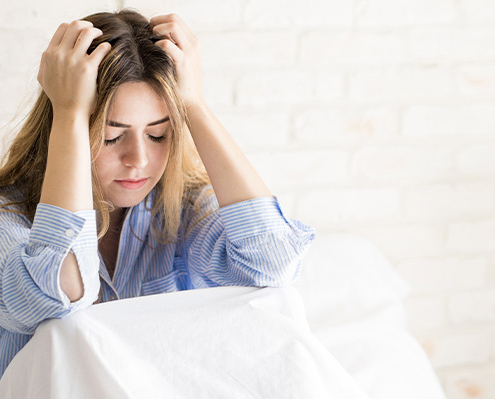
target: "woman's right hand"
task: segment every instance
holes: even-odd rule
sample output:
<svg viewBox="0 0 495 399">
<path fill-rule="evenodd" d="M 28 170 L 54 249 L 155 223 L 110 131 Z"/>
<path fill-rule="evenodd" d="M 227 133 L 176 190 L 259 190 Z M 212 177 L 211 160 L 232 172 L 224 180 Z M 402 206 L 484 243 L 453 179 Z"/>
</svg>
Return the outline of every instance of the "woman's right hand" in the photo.
<svg viewBox="0 0 495 399">
<path fill-rule="evenodd" d="M 94 27 L 91 22 L 77 20 L 70 24 L 64 23 L 60 25 L 42 56 L 38 76 L 38 81 L 53 105 L 54 115 L 69 113 L 89 118 L 94 109 L 96 98 L 96 81 L 99 64 L 111 49 L 111 45 L 106 42 L 102 43 L 88 56 L 87 51 L 93 40 L 102 35 L 102 31 Z"/>
</svg>

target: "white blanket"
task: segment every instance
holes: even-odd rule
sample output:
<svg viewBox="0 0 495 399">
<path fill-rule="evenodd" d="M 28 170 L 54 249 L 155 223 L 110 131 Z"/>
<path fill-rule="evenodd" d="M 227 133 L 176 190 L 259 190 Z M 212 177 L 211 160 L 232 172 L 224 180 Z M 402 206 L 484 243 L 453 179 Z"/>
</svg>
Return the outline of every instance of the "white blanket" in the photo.
<svg viewBox="0 0 495 399">
<path fill-rule="evenodd" d="M 226 287 L 180 292 L 118 301 L 97 305 L 61 320 L 50 320 L 41 325 L 32 339 L 14 359 L 0 381 L 0 397 L 5 399 L 34 398 L 66 399 L 71 398 L 164 398 L 199 399 L 203 398 L 228 399 L 246 398 L 363 399 L 367 397 L 342 367 L 309 330 L 300 296 L 294 288 L 255 288 Z"/>
</svg>

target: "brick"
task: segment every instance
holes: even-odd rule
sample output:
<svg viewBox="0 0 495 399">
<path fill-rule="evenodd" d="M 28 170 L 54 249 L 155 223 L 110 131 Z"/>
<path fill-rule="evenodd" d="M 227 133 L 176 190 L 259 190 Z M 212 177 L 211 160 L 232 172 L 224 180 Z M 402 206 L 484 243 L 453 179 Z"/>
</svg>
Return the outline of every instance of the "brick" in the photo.
<svg viewBox="0 0 495 399">
<path fill-rule="evenodd" d="M 274 190 L 285 189 L 291 188 L 295 190 L 299 187 L 305 187 L 313 185 L 317 186 L 334 182 L 341 182 L 347 180 L 348 156 L 345 151 L 320 150 L 306 151 L 302 150 L 298 151 L 290 151 L 265 152 L 255 153 L 247 153 L 250 160 L 264 179 L 268 186 Z"/>
<path fill-rule="evenodd" d="M 324 70 L 316 70 L 307 72 L 311 78 L 311 83 L 312 95 L 309 102 L 313 101 L 321 103 L 330 102 L 334 102 L 343 98 L 345 90 L 344 84 L 345 84 L 343 75 L 341 73 Z"/>
<path fill-rule="evenodd" d="M 449 311 L 451 319 L 456 323 L 485 322 L 495 322 L 495 291 L 487 291 L 485 292 L 473 292 L 459 293 L 452 296 L 449 301 Z"/>
<path fill-rule="evenodd" d="M 495 205 L 495 186 L 491 183 L 467 183 L 455 185 L 439 184 L 413 186 L 406 189 L 404 195 L 404 213 L 405 217 L 411 220 L 424 222 L 433 221 L 441 222 L 449 219 L 472 216 L 483 216 L 492 212 Z"/>
<path fill-rule="evenodd" d="M 278 148 L 287 146 L 289 139 L 289 117 L 287 113 L 283 112 L 239 112 L 233 112 L 217 114 L 218 117 L 241 148 L 249 150 L 260 150 L 270 148 Z"/>
<path fill-rule="evenodd" d="M 405 99 L 409 101 L 435 97 L 441 97 L 451 94 L 454 86 L 452 72 L 443 67 L 406 67 L 394 68 L 390 67 L 386 68 L 363 68 L 351 74 L 350 78 L 349 97 L 353 100 L 359 101 L 382 100 L 393 100 L 394 102 Z"/>
<path fill-rule="evenodd" d="M 468 146 L 461 150 L 456 160 L 456 169 L 463 175 L 473 176 L 478 175 L 489 175 L 495 172 L 495 162 L 493 162 L 495 151 L 495 144 L 489 143 L 484 144 L 473 144 Z"/>
<path fill-rule="evenodd" d="M 456 332 L 443 336 L 425 336 L 420 339 L 420 343 L 425 350 L 435 368 L 449 367 L 465 365 L 479 365 L 488 362 L 492 348 L 492 334 L 488 331 L 474 331 Z"/>
<path fill-rule="evenodd" d="M 0 87 L 2 87 L 2 96 L 0 99 L 0 126 L 6 123 L 10 124 L 14 120 L 18 120 L 29 111 L 38 92 L 37 91 L 39 86 L 35 79 L 28 79 L 17 76 L 6 75 L 1 75 L 4 77 L 0 77 Z"/>
<path fill-rule="evenodd" d="M 419 0 L 415 1 L 401 0 L 361 0 L 357 3 L 356 10 L 356 22 L 358 26 L 365 27 L 400 27 L 404 26 L 432 24 L 440 24 L 453 21 L 456 15 L 455 3 L 451 0 Z"/>
<path fill-rule="evenodd" d="M 458 67 L 456 74 L 456 81 L 459 92 L 464 95 L 488 95 L 493 97 L 495 90 L 495 64 L 491 63 L 487 64 L 483 64 L 465 65 Z"/>
<path fill-rule="evenodd" d="M 472 60 L 478 62 L 485 60 L 492 60 L 495 55 L 495 49 L 493 45 L 495 38 L 495 29 L 489 28 L 466 28 L 462 29 L 450 28 L 419 28 L 411 31 L 409 37 L 409 48 L 412 56 L 421 59 L 427 60 L 458 61 Z"/>
<path fill-rule="evenodd" d="M 408 331 L 419 331 L 434 330 L 443 327 L 446 323 L 446 308 L 444 299 L 437 296 L 415 297 L 407 297 L 404 302 L 404 305 L 406 310 Z"/>
<path fill-rule="evenodd" d="M 46 29 L 52 35 L 62 22 L 70 22 L 76 19 L 80 19 L 90 14 L 103 11 L 116 11 L 119 2 L 115 0 L 91 0 L 71 3 L 69 8 L 64 0 L 53 0 L 46 2 L 33 2 L 29 0 L 19 0 L 14 2 L 9 2 L 8 7 L 8 12 L 4 9 L 0 16 L 0 27 L 19 29 Z"/>
<path fill-rule="evenodd" d="M 204 98 L 210 105 L 217 106 L 232 106 L 234 102 L 234 86 L 237 76 L 237 72 L 233 69 L 220 69 L 214 68 L 212 69 L 204 68 L 202 78 L 202 86 Z"/>
<path fill-rule="evenodd" d="M 353 7 L 352 2 L 344 2 L 337 0 L 312 0 L 310 4 L 302 6 L 300 2 L 296 0 L 272 0 L 268 1 L 260 0 L 251 0 L 245 5 L 244 18 L 244 25 L 255 28 L 289 28 L 309 26 L 312 27 L 348 27 L 352 26 L 353 20 Z"/>
<path fill-rule="evenodd" d="M 376 139 L 390 137 L 396 135 L 396 115 L 392 110 L 384 108 L 360 109 L 354 109 L 332 108 L 329 107 L 324 109 L 311 109 L 298 113 L 294 119 L 295 138 L 302 143 L 312 143 L 357 142 L 361 143 L 366 140 L 370 141 Z"/>
<path fill-rule="evenodd" d="M 491 288 L 495 288 L 495 254 L 490 254 L 487 256 L 488 266 L 487 281 L 487 285 Z M 494 352 L 494 356 L 495 358 L 495 354 Z"/>
<path fill-rule="evenodd" d="M 12 77 L 21 78 L 25 79 L 28 76 L 36 78 L 42 54 L 48 45 L 52 32 L 47 35 L 46 30 L 36 29 L 32 28 L 30 31 L 15 29 L 0 31 L 2 39 L 1 49 L 4 54 L 9 54 L 9 57 L 0 57 L 0 70 Z M 22 41 L 22 47 L 18 44 Z"/>
<path fill-rule="evenodd" d="M 466 135 L 485 135 L 495 137 L 495 101 L 492 103 L 476 103 L 461 108 L 462 125 L 463 133 Z"/>
<path fill-rule="evenodd" d="M 396 146 L 377 146 L 360 149 L 356 152 L 352 160 L 352 175 L 359 177 L 364 177 L 373 180 L 411 179 L 430 180 L 448 175 L 453 165 L 453 156 L 450 150 L 442 148 L 438 149 L 432 148 L 427 149 L 421 148 L 412 148 Z"/>
<path fill-rule="evenodd" d="M 444 376 L 444 386 L 446 395 L 450 399 L 486 399 L 495 398 L 495 368 L 492 363 L 483 366 L 465 367 L 460 369 L 448 370 L 442 373 Z"/>
<path fill-rule="evenodd" d="M 446 248 L 450 251 L 460 253 L 477 253 L 481 251 L 491 251 L 495 250 L 495 219 L 479 221 L 477 222 L 453 223 L 449 228 L 446 243 Z"/>
<path fill-rule="evenodd" d="M 397 269 L 412 287 L 415 294 L 439 294 L 452 293 L 462 290 L 477 289 L 483 287 L 485 283 L 487 268 L 487 263 L 486 259 L 479 257 L 465 259 L 456 257 L 447 257 L 436 259 L 423 259 L 419 258 L 403 260 L 397 264 Z"/>
<path fill-rule="evenodd" d="M 463 13 L 469 21 L 480 22 L 495 22 L 495 3 L 491 0 L 460 0 L 460 8 Z M 495 397 L 495 394 L 492 396 Z"/>
<path fill-rule="evenodd" d="M 282 69 L 278 71 L 262 71 L 244 74 L 240 79 L 236 87 L 237 101 L 238 105 L 258 107 L 275 106 L 283 106 L 301 104 L 316 101 L 329 101 L 337 99 L 341 97 L 343 92 L 343 79 L 340 74 L 328 72 L 319 72 L 313 73 L 305 71 L 290 69 Z"/>
<path fill-rule="evenodd" d="M 220 25 L 223 28 L 229 28 L 239 26 L 241 19 L 241 2 L 238 0 L 223 1 L 225 0 L 209 0 L 208 2 L 194 1 L 168 0 L 166 3 L 161 0 L 148 0 L 145 2 L 140 2 L 137 6 L 140 12 L 149 18 L 158 15 L 174 13 L 178 14 L 195 33 L 200 29 L 212 29 L 217 30 Z M 136 2 L 131 0 L 123 0 L 124 7 L 136 7 Z"/>
<path fill-rule="evenodd" d="M 390 188 L 384 189 L 336 189 L 314 190 L 300 196 L 300 205 L 298 209 L 298 215 L 302 220 L 306 220 L 319 226 L 326 223 L 331 223 L 347 221 L 379 220 L 385 218 L 391 218 L 396 215 L 398 204 L 398 193 L 396 189 Z"/>
<path fill-rule="evenodd" d="M 408 109 L 405 113 L 402 125 L 402 132 L 405 137 L 428 137 L 434 135 L 455 135 L 460 134 L 461 128 L 460 123 L 462 120 L 459 110 L 454 107 L 428 106 L 416 106 Z"/>
<path fill-rule="evenodd" d="M 271 66 L 275 65 L 280 66 L 294 64 L 296 57 L 296 46 L 295 33 L 289 32 L 239 32 L 204 33 L 199 35 L 202 57 L 202 64 L 206 67 L 222 67 L 235 65 L 244 67 L 259 66 Z"/>
<path fill-rule="evenodd" d="M 420 225 L 406 224 L 408 225 L 377 227 L 355 228 L 354 232 L 370 240 L 383 251 L 385 255 L 396 261 L 412 257 L 423 257 L 438 256 L 443 253 L 444 239 L 444 230 L 439 224 L 425 225 Z"/>
<path fill-rule="evenodd" d="M 300 62 L 304 64 L 356 66 L 387 65 L 403 63 L 406 59 L 404 44 L 401 37 L 387 33 L 334 32 L 309 32 L 300 36 Z"/>
</svg>

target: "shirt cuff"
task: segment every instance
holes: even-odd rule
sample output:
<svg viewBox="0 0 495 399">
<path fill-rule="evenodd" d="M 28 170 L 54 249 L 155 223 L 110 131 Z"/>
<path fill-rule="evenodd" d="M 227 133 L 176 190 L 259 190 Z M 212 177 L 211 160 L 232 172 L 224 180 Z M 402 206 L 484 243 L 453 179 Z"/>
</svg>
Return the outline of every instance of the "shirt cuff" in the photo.
<svg viewBox="0 0 495 399">
<path fill-rule="evenodd" d="M 278 199 L 275 197 L 261 197 L 236 203 L 220 208 L 218 211 L 224 224 L 225 230 L 230 241 L 239 240 L 277 230 L 285 230 L 292 228 L 292 223 L 284 214 L 280 206 Z"/>
<path fill-rule="evenodd" d="M 97 258 L 97 238 L 95 210 L 89 210 L 79 211 L 74 213 L 56 206 L 40 203 L 38 206 L 30 233 L 31 248 L 35 252 L 43 251 L 43 248 L 51 247 L 58 255 L 59 261 L 47 267 L 31 267 L 29 271 L 33 278 L 48 295 L 57 297 L 67 309 L 71 304 L 70 300 L 60 287 L 60 272 L 62 261 L 70 250 L 76 257 L 84 288 L 84 297 L 71 305 L 86 302 L 88 293 L 91 297 L 96 283 L 99 289 L 98 272 L 98 263 L 92 258 Z"/>
<path fill-rule="evenodd" d="M 82 211 L 75 213 L 59 207 L 47 204 L 39 203 L 30 233 L 30 240 L 46 245 L 58 247 L 68 250 L 72 247 L 81 235 L 78 245 L 85 247 L 97 247 L 95 214 L 94 210 Z M 83 234 L 79 234 L 84 230 Z"/>
</svg>

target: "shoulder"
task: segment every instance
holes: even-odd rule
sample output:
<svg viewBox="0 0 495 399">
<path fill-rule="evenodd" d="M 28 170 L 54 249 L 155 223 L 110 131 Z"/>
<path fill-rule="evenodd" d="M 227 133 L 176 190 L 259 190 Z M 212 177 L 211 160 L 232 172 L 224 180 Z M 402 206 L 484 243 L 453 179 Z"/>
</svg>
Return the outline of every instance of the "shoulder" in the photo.
<svg viewBox="0 0 495 399">
<path fill-rule="evenodd" d="M 19 188 L 10 185 L 8 186 L 0 187 L 0 223 L 4 224 L 5 223 L 19 223 L 30 227 L 31 223 L 26 215 L 26 209 L 23 203 L 25 200 L 23 193 Z"/>
<path fill-rule="evenodd" d="M 22 190 L 17 187 L 12 185 L 0 187 L 0 206 L 5 207 L 10 207 L 14 204 L 24 201 L 24 197 L 22 193 Z"/>
</svg>

